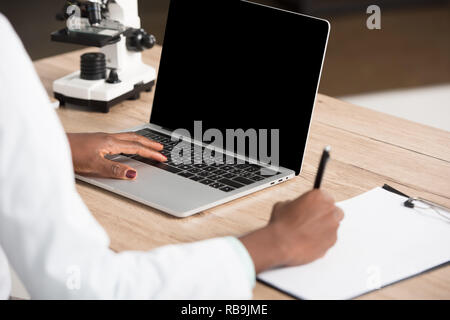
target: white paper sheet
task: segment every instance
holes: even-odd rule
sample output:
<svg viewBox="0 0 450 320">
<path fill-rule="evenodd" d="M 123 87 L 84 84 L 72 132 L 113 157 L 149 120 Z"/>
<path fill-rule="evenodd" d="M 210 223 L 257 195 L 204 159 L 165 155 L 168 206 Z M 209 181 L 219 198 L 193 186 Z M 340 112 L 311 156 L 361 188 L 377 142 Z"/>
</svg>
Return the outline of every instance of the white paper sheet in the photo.
<svg viewBox="0 0 450 320">
<path fill-rule="evenodd" d="M 259 279 L 292 295 L 302 299 L 349 299 L 417 274 L 450 261 L 450 223 L 443 221 L 430 211 L 407 208 L 403 206 L 405 198 L 378 187 L 368 192 L 337 204 L 345 211 L 345 216 L 338 231 L 338 240 L 335 246 L 329 250 L 324 257 L 308 265 L 271 270 L 258 275 Z"/>
</svg>

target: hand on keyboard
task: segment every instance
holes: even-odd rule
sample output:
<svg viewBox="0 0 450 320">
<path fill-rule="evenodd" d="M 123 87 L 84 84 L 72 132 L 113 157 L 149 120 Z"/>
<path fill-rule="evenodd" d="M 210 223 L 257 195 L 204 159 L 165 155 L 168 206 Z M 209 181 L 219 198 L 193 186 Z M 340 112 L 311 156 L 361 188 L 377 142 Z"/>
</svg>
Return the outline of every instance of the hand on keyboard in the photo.
<svg viewBox="0 0 450 320">
<path fill-rule="evenodd" d="M 136 154 L 140 156 L 160 162 L 167 162 L 167 157 L 160 153 L 163 149 L 163 145 L 147 138 L 134 133 L 120 133 L 116 134 L 96 133 L 76 133 L 67 135 L 71 147 L 74 169 L 77 174 L 101 177 L 131 180 L 135 179 L 137 175 L 137 171 L 131 167 L 122 163 L 112 161 L 105 158 L 106 155 L 125 154 Z"/>
<path fill-rule="evenodd" d="M 237 189 L 247 186 L 265 179 L 269 174 L 267 168 L 265 173 L 261 173 L 262 167 L 256 164 L 244 163 L 237 164 L 237 159 L 233 158 L 233 164 L 223 162 L 222 164 L 201 162 L 195 162 L 195 159 L 203 159 L 205 147 L 201 147 L 199 155 L 195 150 L 194 145 L 190 143 L 191 155 L 189 164 L 181 163 L 176 163 L 171 157 L 171 151 L 176 144 L 181 142 L 175 141 L 168 135 L 147 128 L 135 132 L 138 134 L 158 142 L 164 146 L 164 150 L 160 152 L 168 157 L 167 162 L 163 164 L 141 156 L 133 155 L 128 155 L 133 159 L 159 168 L 166 171 L 176 174 L 184 178 L 192 180 L 224 192 L 231 192 Z M 226 157 L 218 152 L 214 158 L 222 157 L 223 161 Z M 273 171 L 272 175 L 278 174 L 278 172 Z"/>
</svg>

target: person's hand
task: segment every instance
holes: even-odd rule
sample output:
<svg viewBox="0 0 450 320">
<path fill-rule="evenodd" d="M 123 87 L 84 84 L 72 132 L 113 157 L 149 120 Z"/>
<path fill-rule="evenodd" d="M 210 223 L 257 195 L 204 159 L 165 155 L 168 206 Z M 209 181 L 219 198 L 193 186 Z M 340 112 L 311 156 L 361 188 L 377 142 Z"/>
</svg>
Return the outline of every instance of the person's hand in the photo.
<svg viewBox="0 0 450 320">
<path fill-rule="evenodd" d="M 101 177 L 132 180 L 137 177 L 137 171 L 131 167 L 122 163 L 112 161 L 105 158 L 106 155 L 127 154 L 137 154 L 141 156 L 163 162 L 168 159 L 158 151 L 164 149 L 162 145 L 134 133 L 120 133 L 116 134 L 96 133 L 69 133 L 67 134 L 71 149 L 74 169 L 77 174 Z"/>
<path fill-rule="evenodd" d="M 334 245 L 337 240 L 337 230 L 344 215 L 343 211 L 335 205 L 333 198 L 321 190 L 313 190 L 292 201 L 278 203 L 274 206 L 271 218 L 267 226 L 240 238 L 253 260 L 257 274 L 264 270 L 280 266 L 293 266 L 306 264 L 324 256 L 328 249 Z"/>
</svg>

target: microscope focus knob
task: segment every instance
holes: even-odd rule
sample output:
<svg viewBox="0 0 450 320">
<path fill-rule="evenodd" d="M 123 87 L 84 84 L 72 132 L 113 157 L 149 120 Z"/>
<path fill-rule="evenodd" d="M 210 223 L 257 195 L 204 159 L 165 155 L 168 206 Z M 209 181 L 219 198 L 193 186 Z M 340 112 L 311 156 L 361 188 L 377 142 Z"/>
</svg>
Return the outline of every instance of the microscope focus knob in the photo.
<svg viewBox="0 0 450 320">
<path fill-rule="evenodd" d="M 149 34 L 145 31 L 142 29 L 131 29 L 125 34 L 126 38 L 126 41 L 127 49 L 131 51 L 141 52 L 143 50 L 152 48 L 155 44 L 156 40 L 154 36 Z"/>
<path fill-rule="evenodd" d="M 81 56 L 80 69 L 80 78 L 86 80 L 100 80 L 106 78 L 106 59 L 104 54 L 100 52 L 89 52 L 91 53 L 86 53 Z"/>
<path fill-rule="evenodd" d="M 153 35 L 149 34 L 145 34 L 142 39 L 142 43 L 145 48 L 150 49 L 156 44 L 156 39 Z"/>
</svg>

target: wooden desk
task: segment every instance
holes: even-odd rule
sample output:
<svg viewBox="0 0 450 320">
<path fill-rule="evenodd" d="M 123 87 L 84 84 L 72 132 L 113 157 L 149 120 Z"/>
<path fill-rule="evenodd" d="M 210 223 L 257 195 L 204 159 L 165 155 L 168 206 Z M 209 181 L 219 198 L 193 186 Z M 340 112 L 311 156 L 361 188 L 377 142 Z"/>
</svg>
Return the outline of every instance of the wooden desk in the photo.
<svg viewBox="0 0 450 320">
<path fill-rule="evenodd" d="M 328 144 L 333 145 L 333 158 L 328 167 L 323 187 L 332 193 L 337 201 L 352 197 L 378 186 L 388 183 L 408 194 L 420 196 L 450 207 L 450 133 L 358 107 L 320 94 L 317 101 L 302 173 L 299 177 L 275 187 L 264 190 L 185 219 L 178 219 L 153 209 L 84 183 L 77 182 L 77 188 L 90 210 L 107 231 L 111 239 L 111 248 L 117 251 L 130 250 L 148 250 L 164 245 L 230 235 L 238 236 L 265 225 L 275 202 L 293 198 L 311 188 L 322 148 Z M 91 132 L 95 131 L 114 132 L 139 125 L 148 121 L 154 92 L 143 94 L 140 100 L 125 102 L 112 108 L 109 114 L 92 113 L 71 109 L 59 109 L 58 114 L 67 132 Z M 365 295 L 361 299 L 450 299 L 450 265 Z M 52 96 L 52 81 L 78 69 L 80 54 L 89 50 L 82 50 L 37 61 L 35 66 L 50 96 Z M 258 282 L 253 293 L 255 299 L 288 299 L 289 297 Z M 158 67 L 161 48 L 157 47 L 144 53 L 144 61 L 153 66 Z"/>
</svg>

